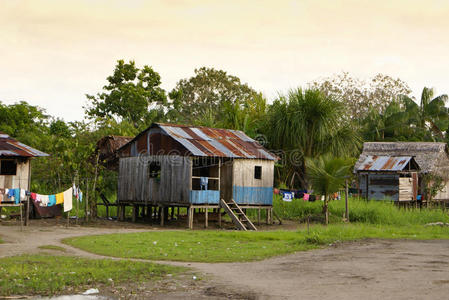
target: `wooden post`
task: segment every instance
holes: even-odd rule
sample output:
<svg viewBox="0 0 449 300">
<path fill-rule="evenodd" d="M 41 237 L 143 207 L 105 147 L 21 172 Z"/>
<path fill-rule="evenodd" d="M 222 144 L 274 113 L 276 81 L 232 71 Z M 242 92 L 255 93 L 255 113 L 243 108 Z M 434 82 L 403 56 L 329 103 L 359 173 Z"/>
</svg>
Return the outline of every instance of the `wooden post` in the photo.
<svg viewBox="0 0 449 300">
<path fill-rule="evenodd" d="M 349 216 L 348 199 L 348 179 L 346 179 L 345 182 L 345 217 L 347 222 L 349 222 Z"/>
<path fill-rule="evenodd" d="M 188 210 L 188 217 L 189 229 L 193 229 L 193 221 L 194 213 L 194 209 L 193 207 L 189 207 Z"/>
<path fill-rule="evenodd" d="M 222 226 L 222 220 L 221 211 L 221 207 L 219 206 L 218 210 L 217 208 L 218 214 L 218 224 L 221 229 Z"/>
<path fill-rule="evenodd" d="M 205 228 L 208 228 L 208 208 L 205 208 Z"/>
<path fill-rule="evenodd" d="M 165 207 L 160 207 L 159 209 L 161 213 L 160 222 L 160 226 L 164 226 L 165 214 Z"/>
<path fill-rule="evenodd" d="M 259 206 L 258 210 L 257 221 L 259 227 L 260 225 L 261 213 L 261 209 Z"/>
<path fill-rule="evenodd" d="M 134 222 L 135 223 L 137 218 L 138 210 L 138 206 L 135 204 L 133 204 L 132 209 L 132 222 Z"/>
<path fill-rule="evenodd" d="M 267 219 L 267 225 L 271 223 L 269 223 L 270 221 L 270 217 L 269 208 L 266 209 L 267 213 L 266 217 Z"/>
<path fill-rule="evenodd" d="M 89 191 L 89 178 L 86 178 L 86 189 L 85 206 L 85 221 L 88 222 L 88 207 Z"/>
<path fill-rule="evenodd" d="M 22 211 L 22 203 L 19 204 L 20 208 L 20 217 L 21 231 L 23 230 L 23 226 Z"/>
</svg>

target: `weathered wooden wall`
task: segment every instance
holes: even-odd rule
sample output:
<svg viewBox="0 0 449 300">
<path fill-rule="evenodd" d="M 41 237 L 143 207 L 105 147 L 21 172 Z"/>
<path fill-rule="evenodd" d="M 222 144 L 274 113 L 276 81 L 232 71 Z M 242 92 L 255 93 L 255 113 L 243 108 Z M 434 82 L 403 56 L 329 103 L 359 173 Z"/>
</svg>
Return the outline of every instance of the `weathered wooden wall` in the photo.
<svg viewBox="0 0 449 300">
<path fill-rule="evenodd" d="M 28 190 L 29 190 L 29 176 L 30 178 L 29 169 L 30 160 L 25 160 L 17 163 L 17 170 L 16 175 L 0 175 L 0 188 L 22 188 Z"/>
<path fill-rule="evenodd" d="M 233 197 L 236 202 L 242 204 L 249 204 L 272 205 L 273 193 L 274 167 L 274 161 L 251 159 L 235 159 L 233 162 Z M 262 166 L 262 174 L 261 179 L 255 179 L 255 166 Z"/>
<path fill-rule="evenodd" d="M 189 197 L 191 173 L 191 158 L 178 156 L 142 156 L 138 157 L 120 158 L 118 186 L 118 202 L 127 202 L 151 204 L 185 204 L 189 203 Z M 161 172 L 160 180 L 155 178 L 150 178 L 149 171 L 151 162 L 160 162 Z"/>
</svg>

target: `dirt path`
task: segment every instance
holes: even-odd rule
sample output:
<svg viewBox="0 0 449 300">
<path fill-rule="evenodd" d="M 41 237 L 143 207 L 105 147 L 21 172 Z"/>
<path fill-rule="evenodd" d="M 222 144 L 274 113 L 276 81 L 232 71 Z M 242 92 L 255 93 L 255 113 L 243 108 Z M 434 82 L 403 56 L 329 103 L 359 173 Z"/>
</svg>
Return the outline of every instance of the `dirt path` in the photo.
<svg viewBox="0 0 449 300">
<path fill-rule="evenodd" d="M 184 263 L 162 262 L 176 265 L 189 266 L 204 273 L 206 287 L 201 285 L 202 293 L 189 293 L 190 299 L 203 298 L 213 298 L 217 299 L 232 298 L 291 299 L 353 299 L 357 298 L 372 299 L 446 299 L 449 294 L 449 240 L 422 241 L 402 240 L 365 240 L 365 241 L 335 245 L 325 249 L 298 253 L 251 263 L 222 263 L 218 264 L 198 263 Z M 1 226 L 0 233 L 6 244 L 0 244 L 0 256 L 7 256 L 25 253 L 39 253 L 38 246 L 51 244 L 66 247 L 68 254 L 96 258 L 103 257 L 79 250 L 60 243 L 61 238 L 81 235 L 144 231 L 149 229 L 101 228 L 73 227 L 69 228 L 59 227 L 44 228 L 30 227 L 21 232 L 19 227 Z M 181 299 L 185 294 L 172 293 L 170 299 Z M 160 299 L 167 298 L 159 294 Z"/>
</svg>

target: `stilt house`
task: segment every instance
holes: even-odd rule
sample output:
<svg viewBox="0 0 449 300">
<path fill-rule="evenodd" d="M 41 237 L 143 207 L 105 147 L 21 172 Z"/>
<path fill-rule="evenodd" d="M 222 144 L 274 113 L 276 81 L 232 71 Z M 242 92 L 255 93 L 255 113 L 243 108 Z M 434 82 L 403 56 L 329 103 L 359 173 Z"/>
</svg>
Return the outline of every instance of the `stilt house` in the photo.
<svg viewBox="0 0 449 300">
<path fill-rule="evenodd" d="M 49 156 L 49 155 L 24 144 L 12 138 L 7 134 L 0 132 L 0 188 L 9 188 L 7 189 L 21 188 L 27 190 L 30 188 L 31 168 L 30 160 L 35 157 Z"/>
<path fill-rule="evenodd" d="M 117 201 L 120 206 L 130 205 L 134 206 L 185 207 L 189 208 L 189 227 L 192 227 L 193 209 L 198 208 L 205 209 L 207 215 L 208 208 L 234 210 L 235 215 L 239 215 L 242 208 L 251 208 L 266 209 L 271 213 L 273 194 L 274 163 L 277 157 L 265 149 L 259 144 L 241 131 L 181 125 L 154 123 L 119 150 L 120 161 L 119 166 L 118 195 Z M 247 222 L 244 215 L 240 223 Z"/>
<path fill-rule="evenodd" d="M 358 181 L 359 191 L 362 197 L 379 200 L 388 199 L 395 201 L 415 201 L 421 199 L 425 201 L 429 196 L 426 192 L 428 185 L 433 183 L 429 181 L 423 178 L 428 175 L 434 175 L 440 177 L 443 181 L 443 187 L 433 198 L 434 200 L 441 201 L 449 200 L 449 159 L 447 145 L 444 143 L 422 142 L 368 142 L 363 144 L 363 151 L 356 164 L 354 170 L 358 177 Z"/>
</svg>

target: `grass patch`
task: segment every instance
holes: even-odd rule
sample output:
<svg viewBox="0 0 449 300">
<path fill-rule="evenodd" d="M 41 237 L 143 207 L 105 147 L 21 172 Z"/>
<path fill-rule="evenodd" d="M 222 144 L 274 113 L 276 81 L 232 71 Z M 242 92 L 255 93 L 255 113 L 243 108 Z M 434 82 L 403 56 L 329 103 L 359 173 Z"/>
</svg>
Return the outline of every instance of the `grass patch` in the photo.
<svg viewBox="0 0 449 300">
<path fill-rule="evenodd" d="M 38 247 L 39 249 L 48 250 L 53 250 L 57 251 L 66 252 L 66 249 L 62 247 L 54 245 L 43 245 Z"/>
<path fill-rule="evenodd" d="M 425 224 L 433 222 L 449 222 L 449 215 L 441 209 L 414 208 L 408 209 L 399 208 L 390 201 L 379 201 L 374 200 L 368 201 L 355 198 L 349 198 L 349 214 L 351 222 L 355 222 L 371 224 L 392 225 L 402 225 Z M 275 195 L 273 202 L 274 211 L 281 219 L 302 220 L 308 216 L 317 217 L 322 217 L 322 201 L 308 202 L 301 199 L 295 199 L 291 202 L 282 201 L 281 196 Z M 344 216 L 345 208 L 345 203 L 343 199 L 341 200 L 330 201 L 329 208 L 331 222 L 340 222 Z"/>
<path fill-rule="evenodd" d="M 405 226 L 376 225 L 364 224 L 337 224 L 327 226 L 313 225 L 309 234 L 305 229 L 297 231 L 242 232 L 238 231 L 173 231 L 99 235 L 78 237 L 66 239 L 63 242 L 80 249 L 98 254 L 117 257 L 157 260 L 191 261 L 200 262 L 219 262 L 252 261 L 289 253 L 317 248 L 338 241 L 347 241 L 368 238 L 374 238 L 445 239 L 449 238 L 449 228 L 436 226 L 430 227 L 425 227 L 421 225 Z"/>
<path fill-rule="evenodd" d="M 123 282 L 141 282 L 151 280 L 156 280 L 169 273 L 175 274 L 185 270 L 185 268 L 148 263 L 125 261 L 116 261 L 105 259 L 90 259 L 62 256 L 38 255 L 23 255 L 11 257 L 0 258 L 0 296 L 19 295 L 29 294 L 50 295 L 56 294 L 60 292 L 70 292 L 75 293 L 83 291 L 88 288 Z"/>
</svg>

